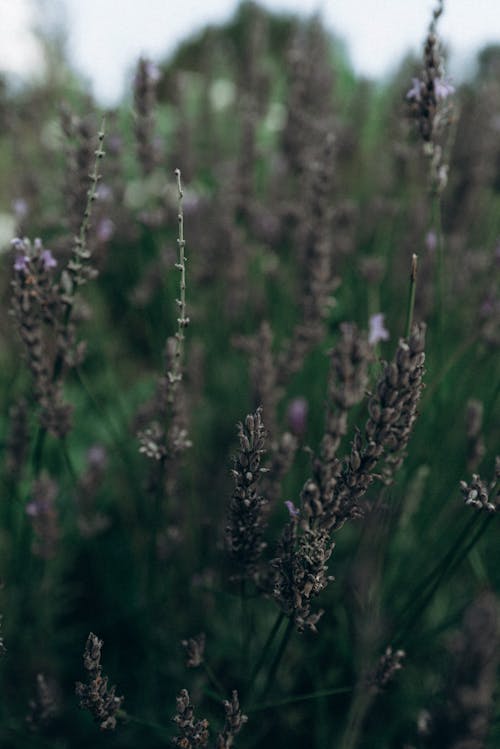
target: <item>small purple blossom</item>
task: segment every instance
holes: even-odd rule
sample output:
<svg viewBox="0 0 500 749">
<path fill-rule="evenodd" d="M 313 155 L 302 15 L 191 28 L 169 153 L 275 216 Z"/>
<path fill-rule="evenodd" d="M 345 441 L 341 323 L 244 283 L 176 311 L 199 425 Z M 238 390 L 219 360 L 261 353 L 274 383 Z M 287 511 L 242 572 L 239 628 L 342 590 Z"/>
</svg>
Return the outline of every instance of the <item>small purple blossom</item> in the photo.
<svg viewBox="0 0 500 749">
<path fill-rule="evenodd" d="M 299 517 L 300 511 L 298 508 L 296 508 L 293 502 L 289 500 L 288 500 L 284 502 L 284 503 L 288 511 L 291 518 Z"/>
<path fill-rule="evenodd" d="M 287 419 L 289 427 L 292 433 L 297 436 L 301 436 L 305 433 L 307 426 L 307 420 L 309 408 L 307 400 L 303 397 L 297 397 L 290 402 L 287 411 Z"/>
<path fill-rule="evenodd" d="M 28 213 L 28 206 L 27 201 L 23 198 L 16 198 L 12 203 L 12 208 L 17 219 L 20 220 L 26 217 Z"/>
<path fill-rule="evenodd" d="M 421 96 L 423 83 L 417 78 L 412 78 L 412 86 L 409 90 L 406 95 L 406 99 L 415 101 L 419 102 L 421 100 Z"/>
<path fill-rule="evenodd" d="M 107 454 L 106 450 L 104 446 L 99 444 L 95 444 L 90 447 L 87 452 L 86 456 L 88 465 L 93 468 L 104 468 L 106 464 L 107 460 Z"/>
<path fill-rule="evenodd" d="M 103 243 L 106 243 L 113 235 L 115 231 L 115 227 L 114 223 L 111 219 L 107 218 L 103 218 L 98 223 L 96 232 L 98 240 Z"/>
<path fill-rule="evenodd" d="M 434 230 L 430 230 L 426 235 L 425 240 L 425 244 L 426 248 L 430 253 L 434 253 L 437 247 L 438 241 L 437 235 Z"/>
<path fill-rule="evenodd" d="M 388 331 L 385 327 L 384 321 L 385 315 L 382 313 L 378 313 L 371 316 L 369 320 L 369 344 L 373 346 L 377 344 L 378 342 L 388 340 L 390 336 Z"/>
<path fill-rule="evenodd" d="M 19 272 L 22 271 L 27 271 L 30 260 L 29 256 L 23 253 L 16 255 L 14 265 L 14 269 Z"/>
<path fill-rule="evenodd" d="M 157 64 L 151 61 L 146 61 L 146 70 L 148 78 L 154 83 L 158 82 L 160 78 L 160 70 Z"/>
<path fill-rule="evenodd" d="M 51 508 L 51 504 L 50 504 L 45 501 L 35 500 L 28 503 L 25 508 L 25 512 L 29 517 L 34 518 L 42 516 L 48 512 Z"/>
<path fill-rule="evenodd" d="M 110 186 L 102 182 L 98 187 L 96 196 L 98 201 L 103 202 L 108 202 L 112 200 L 113 196 L 113 192 Z"/>
<path fill-rule="evenodd" d="M 449 80 L 439 78 L 434 79 L 434 90 L 435 96 L 437 100 L 443 100 L 455 92 L 455 88 Z"/>
<path fill-rule="evenodd" d="M 53 256 L 50 250 L 46 249 L 41 252 L 41 258 L 44 270 L 47 271 L 52 268 L 53 268 L 57 265 L 57 261 Z"/>
</svg>

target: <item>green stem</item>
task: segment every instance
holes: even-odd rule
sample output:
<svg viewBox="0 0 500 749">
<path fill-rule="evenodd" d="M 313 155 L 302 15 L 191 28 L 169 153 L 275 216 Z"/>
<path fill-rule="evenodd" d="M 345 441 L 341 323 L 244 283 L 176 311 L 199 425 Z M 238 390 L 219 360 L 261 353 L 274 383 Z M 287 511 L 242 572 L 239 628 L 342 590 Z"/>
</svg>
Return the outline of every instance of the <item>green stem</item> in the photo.
<svg viewBox="0 0 500 749">
<path fill-rule="evenodd" d="M 368 712 L 373 702 L 375 696 L 375 692 L 371 690 L 364 684 L 358 688 L 355 696 L 349 711 L 347 725 L 340 745 L 340 749 L 354 749 L 358 741 L 359 735 Z"/>
<path fill-rule="evenodd" d="M 437 246 L 437 266 L 435 291 L 436 295 L 436 338 L 434 343 L 438 371 L 442 371 L 444 360 L 444 323 L 445 301 L 445 267 L 444 248 L 441 215 L 441 203 L 439 194 L 435 193 L 432 198 L 432 204 L 431 208 L 432 216 L 432 228 L 436 234 Z M 440 396 L 440 400 L 442 400 L 443 393 L 441 391 Z"/>
<path fill-rule="evenodd" d="M 36 438 L 32 456 L 32 467 L 33 477 L 37 477 L 40 472 L 42 460 L 43 450 L 47 434 L 47 429 L 44 427 L 39 427 Z"/>
<path fill-rule="evenodd" d="M 251 693 L 256 679 L 268 656 L 269 651 L 285 617 L 284 613 L 280 612 L 277 617 L 269 634 L 263 648 L 260 656 L 254 667 L 250 677 L 249 693 Z"/>
<path fill-rule="evenodd" d="M 69 474 L 72 480 L 75 486 L 78 480 L 78 479 L 71 457 L 69 453 L 67 440 L 65 436 L 61 441 L 63 455 L 66 466 Z"/>
<path fill-rule="evenodd" d="M 123 710 L 118 710 L 117 717 L 127 723 L 133 723 L 151 728 L 153 730 L 160 731 L 164 733 L 172 733 L 170 728 L 154 722 L 131 715 Z"/>
<path fill-rule="evenodd" d="M 287 646 L 294 627 L 294 623 L 291 617 L 288 622 L 278 649 L 268 674 L 265 686 L 262 695 L 263 700 L 266 698 L 274 682 L 276 674 Z"/>
<path fill-rule="evenodd" d="M 438 576 L 445 567 L 449 566 L 454 558 L 458 554 L 463 543 L 470 535 L 477 521 L 477 515 L 469 520 L 456 540 L 444 556 L 432 570 L 416 587 L 410 597 L 410 604 L 402 611 L 402 617 L 410 609 L 414 606 L 417 610 L 420 605 L 420 596 L 424 594 L 427 587 L 432 584 L 436 576 Z"/>
<path fill-rule="evenodd" d="M 474 522 L 469 524 L 460 537 L 460 544 L 457 542 L 447 555 L 446 564 L 442 564 L 440 571 L 430 588 L 425 593 L 423 600 L 417 600 L 414 606 L 398 634 L 392 641 L 396 644 L 402 642 L 405 638 L 407 634 L 421 617 L 432 600 L 436 592 L 446 577 L 451 577 L 471 551 L 485 531 L 492 520 L 493 516 L 489 515 L 484 521 L 463 549 L 460 549 L 461 541 L 465 531 L 472 530 L 473 526 L 477 523 L 477 515 L 473 520 Z"/>
<path fill-rule="evenodd" d="M 241 579 L 241 614 L 242 618 L 241 625 L 241 649 L 241 658 L 243 673 L 245 680 L 248 678 L 249 658 L 249 648 L 251 636 L 251 627 L 249 619 L 249 610 L 246 592 L 246 579 Z"/>
<path fill-rule="evenodd" d="M 417 270 L 417 264 L 418 256 L 413 253 L 412 258 L 410 277 L 410 282 L 408 302 L 405 332 L 405 336 L 407 339 L 410 337 L 413 320 L 416 290 Z"/>
<path fill-rule="evenodd" d="M 204 660 L 202 665 L 209 681 L 216 690 L 218 694 L 217 696 L 220 701 L 224 700 L 226 695 L 224 688 L 211 668 L 208 663 Z"/>
<path fill-rule="evenodd" d="M 331 696 L 350 693 L 353 691 L 353 687 L 337 687 L 339 688 L 326 689 L 282 699 L 274 702 L 255 705 L 244 711 L 248 713 L 253 713 L 284 706 L 295 703 Z"/>
</svg>

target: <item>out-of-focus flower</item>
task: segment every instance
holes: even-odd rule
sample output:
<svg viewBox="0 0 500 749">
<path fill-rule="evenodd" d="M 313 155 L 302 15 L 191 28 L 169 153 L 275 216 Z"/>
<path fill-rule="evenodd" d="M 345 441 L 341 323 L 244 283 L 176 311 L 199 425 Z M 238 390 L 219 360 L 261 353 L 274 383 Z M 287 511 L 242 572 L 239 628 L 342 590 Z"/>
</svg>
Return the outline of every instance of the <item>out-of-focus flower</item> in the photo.
<svg viewBox="0 0 500 749">
<path fill-rule="evenodd" d="M 25 218 L 28 213 L 28 206 L 27 201 L 23 198 L 18 198 L 12 201 L 12 209 L 17 220 L 21 220 L 21 219 Z"/>
<path fill-rule="evenodd" d="M 104 446 L 100 444 L 95 444 L 90 447 L 87 452 L 86 456 L 89 467 L 96 468 L 105 468 L 107 461 L 107 454 L 106 450 Z"/>
<path fill-rule="evenodd" d="M 155 83 L 160 79 L 160 70 L 157 64 L 149 60 L 146 63 L 147 74 L 151 81 Z"/>
<path fill-rule="evenodd" d="M 57 549 L 57 543 L 60 535 L 57 510 L 55 504 L 58 490 L 57 485 L 48 475 L 43 475 L 33 483 L 31 501 L 25 506 L 25 511 L 30 520 L 33 530 L 32 552 L 36 556 L 43 559 L 51 559 L 55 557 Z"/>
<path fill-rule="evenodd" d="M 443 100 L 455 92 L 455 88 L 448 79 L 440 78 L 436 78 L 434 82 L 434 87 L 435 95 L 437 100 Z"/>
<path fill-rule="evenodd" d="M 96 199 L 100 202 L 109 203 L 113 198 L 113 192 L 110 186 L 104 183 L 98 185 L 96 196 Z"/>
<path fill-rule="evenodd" d="M 409 100 L 420 101 L 421 99 L 422 85 L 422 81 L 417 78 L 412 78 L 412 86 L 406 94 L 406 98 Z"/>
<path fill-rule="evenodd" d="M 113 236 L 115 229 L 114 223 L 111 219 L 107 218 L 103 218 L 98 223 L 96 232 L 98 240 L 103 243 L 107 242 Z"/>
<path fill-rule="evenodd" d="M 300 513 L 300 510 L 296 507 L 292 501 L 288 500 L 284 502 L 284 503 L 288 511 L 291 518 L 298 517 Z"/>
<path fill-rule="evenodd" d="M 425 244 L 426 248 L 430 253 L 434 253 L 437 247 L 438 241 L 436 231 L 430 230 L 426 235 L 425 240 Z"/>
<path fill-rule="evenodd" d="M 51 250 L 46 249 L 41 252 L 41 258 L 45 272 L 52 268 L 54 268 L 57 264 L 57 260 L 53 256 Z"/>
<path fill-rule="evenodd" d="M 27 271 L 28 267 L 28 263 L 30 262 L 30 258 L 26 254 L 22 253 L 17 255 L 14 264 L 14 269 L 17 271 Z"/>
<path fill-rule="evenodd" d="M 378 342 L 388 340 L 390 336 L 389 331 L 385 327 L 384 319 L 385 315 L 382 313 L 378 313 L 371 316 L 369 322 L 369 339 L 368 337 L 369 344 L 373 346 L 377 344 Z"/>
<path fill-rule="evenodd" d="M 291 432 L 297 436 L 301 436 L 305 433 L 307 426 L 307 420 L 309 408 L 308 401 L 303 397 L 297 397 L 292 400 L 289 405 L 287 411 L 287 420 Z"/>
</svg>

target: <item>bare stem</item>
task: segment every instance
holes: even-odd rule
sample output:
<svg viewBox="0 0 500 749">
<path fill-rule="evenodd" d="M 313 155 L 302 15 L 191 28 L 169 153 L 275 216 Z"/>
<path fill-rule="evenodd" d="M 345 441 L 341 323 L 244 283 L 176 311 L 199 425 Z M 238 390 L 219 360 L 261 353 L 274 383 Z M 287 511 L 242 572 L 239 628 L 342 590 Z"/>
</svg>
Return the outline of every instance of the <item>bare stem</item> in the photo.
<svg viewBox="0 0 500 749">
<path fill-rule="evenodd" d="M 177 385 L 182 379 L 182 363 L 185 337 L 184 330 L 189 323 L 189 319 L 186 315 L 186 265 L 184 229 L 183 199 L 184 195 L 182 186 L 180 169 L 176 169 L 175 174 L 177 179 L 178 195 L 178 237 L 177 241 L 178 249 L 178 262 L 174 265 L 180 272 L 179 297 L 176 301 L 178 310 L 177 329 L 175 336 L 176 341 L 172 371 L 168 373 L 169 380 L 172 386 L 170 389 L 169 398 L 170 402 L 173 402 Z"/>
<path fill-rule="evenodd" d="M 413 316 L 414 312 L 416 289 L 418 256 L 414 253 L 412 257 L 410 277 L 410 282 L 407 313 L 405 332 L 405 337 L 409 338 L 413 321 Z"/>
</svg>

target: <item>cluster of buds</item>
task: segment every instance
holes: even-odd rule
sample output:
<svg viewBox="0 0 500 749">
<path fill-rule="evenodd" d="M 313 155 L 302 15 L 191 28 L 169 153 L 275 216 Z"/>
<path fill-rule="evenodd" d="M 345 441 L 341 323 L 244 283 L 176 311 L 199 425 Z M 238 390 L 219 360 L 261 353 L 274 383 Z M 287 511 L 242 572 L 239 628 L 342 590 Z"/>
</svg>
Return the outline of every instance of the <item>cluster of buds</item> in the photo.
<svg viewBox="0 0 500 749">
<path fill-rule="evenodd" d="M 411 87 L 407 93 L 406 98 L 409 104 L 410 116 L 415 120 L 419 134 L 423 142 L 424 155 L 430 160 L 431 180 L 433 190 L 439 195 L 447 184 L 448 167 L 444 160 L 442 137 L 451 122 L 452 107 L 449 102 L 450 95 L 454 93 L 454 88 L 450 81 L 445 77 L 443 58 L 441 53 L 439 40 L 436 30 L 437 22 L 443 11 L 443 0 L 439 0 L 432 17 L 424 47 L 424 66 L 420 78 L 414 78 Z"/>
<path fill-rule="evenodd" d="M 500 456 L 497 456 L 495 463 L 495 473 L 493 479 L 488 483 L 483 480 L 478 474 L 473 474 L 472 481 L 468 484 L 464 481 L 460 482 L 461 491 L 466 504 L 480 510 L 484 510 L 491 513 L 500 512 L 500 487 L 498 485 L 500 481 Z"/>
<path fill-rule="evenodd" d="M 101 653 L 103 642 L 94 634 L 90 633 L 87 640 L 83 658 L 85 669 L 88 675 L 88 684 L 77 682 L 75 690 L 80 700 L 80 707 L 89 711 L 102 730 L 114 730 L 116 726 L 117 716 L 124 698 L 116 695 L 114 686 L 108 688 L 108 678 L 102 676 Z"/>
</svg>

